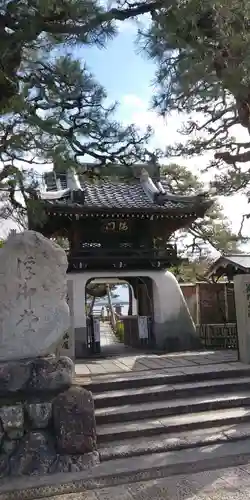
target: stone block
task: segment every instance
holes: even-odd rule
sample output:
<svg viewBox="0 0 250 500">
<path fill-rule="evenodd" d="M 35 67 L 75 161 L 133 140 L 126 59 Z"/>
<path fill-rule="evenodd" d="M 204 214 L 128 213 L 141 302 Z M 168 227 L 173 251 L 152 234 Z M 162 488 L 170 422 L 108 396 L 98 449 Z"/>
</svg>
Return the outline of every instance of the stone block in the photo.
<svg viewBox="0 0 250 500">
<path fill-rule="evenodd" d="M 13 439 L 8 438 L 10 437 L 5 437 L 2 443 L 2 445 L 1 447 L 5 454 L 9 456 L 9 455 L 13 453 L 18 445 L 18 441 Z"/>
<path fill-rule="evenodd" d="M 92 395 L 90 392 L 80 387 L 72 387 L 67 391 L 57 396 L 53 403 L 53 421 L 57 442 L 58 449 L 59 453 L 69 454 L 84 454 L 96 450 L 96 429 L 94 407 Z"/>
<path fill-rule="evenodd" d="M 0 396 L 4 396 L 10 393 L 15 393 L 15 392 L 24 390 L 31 375 L 32 366 L 30 361 L 12 361 L 14 362 L 8 361 L 10 362 L 0 363 Z"/>
<path fill-rule="evenodd" d="M 0 445 L 4 436 L 4 431 L 3 426 L 1 422 L 1 419 L 0 422 Z"/>
<path fill-rule="evenodd" d="M 84 455 L 63 455 L 58 458 L 58 460 L 53 469 L 53 473 L 65 472 L 63 473 L 72 472 L 80 472 L 84 470 L 88 469 L 100 463 L 99 455 L 98 452 L 91 452 L 93 453 L 88 453 Z"/>
<path fill-rule="evenodd" d="M 53 463 L 56 461 L 57 455 L 51 436 L 47 433 L 42 431 L 30 431 L 21 440 L 17 448 L 10 458 L 9 461 L 10 471 L 10 475 L 14 476 L 27 475 L 43 475 L 49 473 Z"/>
<path fill-rule="evenodd" d="M 73 361 L 69 358 L 63 357 L 58 360 L 53 356 L 46 358 L 38 358 L 33 361 L 33 366 L 32 373 L 27 385 L 27 391 L 34 393 L 41 392 L 45 391 L 47 394 L 47 391 L 62 391 L 66 389 L 72 385 L 74 373 L 74 365 Z"/>
<path fill-rule="evenodd" d="M 40 429 L 45 428 L 48 426 L 52 413 L 52 403 L 48 402 L 49 403 L 43 402 L 45 403 L 33 403 L 26 405 L 26 411 L 27 411 L 32 428 L 36 429 Z"/>
<path fill-rule="evenodd" d="M 4 478 L 5 477 L 9 474 L 9 470 L 8 455 L 5 453 L 0 453 L 0 478 Z"/>
<path fill-rule="evenodd" d="M 12 361 L 4 363 L 0 363 L 0 396 L 4 397 L 8 397 L 18 393 L 19 392 L 28 397 L 34 395 L 39 397 L 40 393 L 56 392 L 63 391 L 72 385 L 75 370 L 73 361 L 70 358 L 62 357 L 57 360 L 55 356 L 53 355 L 46 358 L 37 358 L 27 361 Z"/>
<path fill-rule="evenodd" d="M 3 428 L 5 433 L 12 437 L 21 437 L 23 433 L 24 421 L 24 413 L 23 408 L 21 404 L 13 406 L 4 406 L 0 408 L 0 417 Z"/>
</svg>

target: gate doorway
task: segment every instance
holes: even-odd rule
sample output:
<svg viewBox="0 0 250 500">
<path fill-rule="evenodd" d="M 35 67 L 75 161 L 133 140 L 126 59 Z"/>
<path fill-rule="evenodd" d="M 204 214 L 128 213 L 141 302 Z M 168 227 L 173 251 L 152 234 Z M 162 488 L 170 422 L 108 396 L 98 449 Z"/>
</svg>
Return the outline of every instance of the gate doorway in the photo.
<svg viewBox="0 0 250 500">
<path fill-rule="evenodd" d="M 101 356 L 105 357 L 114 356 L 125 356 L 137 352 L 147 351 L 154 346 L 152 329 L 153 313 L 153 301 L 152 284 L 149 278 L 141 277 L 137 278 L 122 278 L 116 279 L 112 278 L 102 279 L 95 278 L 90 280 L 86 283 L 85 294 L 85 301 L 87 332 L 87 344 L 89 356 Z"/>
</svg>

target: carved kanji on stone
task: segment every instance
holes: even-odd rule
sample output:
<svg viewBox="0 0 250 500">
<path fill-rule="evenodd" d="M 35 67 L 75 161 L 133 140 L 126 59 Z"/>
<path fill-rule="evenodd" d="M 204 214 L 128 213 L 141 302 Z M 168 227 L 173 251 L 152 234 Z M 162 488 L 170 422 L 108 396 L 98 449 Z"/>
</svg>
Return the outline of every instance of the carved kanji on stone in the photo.
<svg viewBox="0 0 250 500">
<path fill-rule="evenodd" d="M 67 257 L 63 249 L 40 234 L 33 231 L 26 231 L 11 236 L 0 250 L 0 360 L 27 358 L 42 356 L 53 353 L 62 340 L 69 327 L 69 310 L 66 299 L 66 285 Z"/>
</svg>

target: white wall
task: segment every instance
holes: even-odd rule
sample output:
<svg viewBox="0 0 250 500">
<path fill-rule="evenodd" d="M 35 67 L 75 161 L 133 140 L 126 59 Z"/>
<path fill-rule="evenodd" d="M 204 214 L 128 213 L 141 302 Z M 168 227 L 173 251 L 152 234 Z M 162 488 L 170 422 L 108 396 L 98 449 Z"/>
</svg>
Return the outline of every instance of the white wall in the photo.
<svg viewBox="0 0 250 500">
<path fill-rule="evenodd" d="M 115 278 L 120 277 L 125 279 L 131 277 L 147 277 L 152 279 L 153 285 L 154 325 L 155 329 L 154 331 L 156 343 L 158 347 L 163 347 L 168 344 L 168 339 L 172 339 L 175 345 L 182 345 L 188 349 L 191 344 L 190 338 L 193 337 L 197 338 L 195 327 L 180 287 L 175 277 L 168 271 L 117 271 L 113 272 L 94 272 L 68 273 L 68 279 L 73 281 L 73 295 L 74 323 L 76 329 L 83 328 L 81 335 L 85 337 L 80 340 L 86 343 L 86 325 L 85 302 L 85 288 L 88 281 L 92 279 L 97 278 L 109 281 L 110 278 Z"/>
</svg>

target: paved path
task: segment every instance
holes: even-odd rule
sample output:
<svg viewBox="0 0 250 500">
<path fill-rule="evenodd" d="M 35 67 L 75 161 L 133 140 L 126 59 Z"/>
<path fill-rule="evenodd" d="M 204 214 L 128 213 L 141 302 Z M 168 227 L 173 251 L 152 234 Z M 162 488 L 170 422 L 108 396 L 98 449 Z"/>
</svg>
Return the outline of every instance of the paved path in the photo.
<svg viewBox="0 0 250 500">
<path fill-rule="evenodd" d="M 104 348 L 108 346 L 118 345 L 119 346 L 121 344 L 113 332 L 113 331 L 109 322 L 100 322 L 100 343 L 102 348 Z"/>
<path fill-rule="evenodd" d="M 207 471 L 195 474 L 167 477 L 169 478 L 136 483 L 97 490 L 50 497 L 50 500 L 246 500 L 250 499 L 250 464 L 235 468 L 230 468 L 213 471 Z"/>
<path fill-rule="evenodd" d="M 134 351 L 131 352 L 130 348 L 127 352 L 123 350 L 122 355 L 117 354 L 116 356 L 109 358 L 90 359 L 82 360 L 77 360 L 75 366 L 76 372 L 76 376 L 81 376 L 90 377 L 107 374 L 122 374 L 131 375 L 140 373 L 141 375 L 149 370 L 160 371 L 166 371 L 174 373 L 188 373 L 191 369 L 192 371 L 199 370 L 201 366 L 204 369 L 209 366 L 214 368 L 214 365 L 223 365 L 229 369 L 235 367 L 236 363 L 239 368 L 245 366 L 241 363 L 237 362 L 237 352 L 229 350 L 227 351 L 213 351 L 191 352 L 159 355 Z"/>
<path fill-rule="evenodd" d="M 102 357 L 115 356 L 122 356 L 127 352 L 125 347 L 123 343 L 120 342 L 113 332 L 113 331 L 109 322 L 101 322 L 100 325 L 100 339 L 101 351 Z"/>
</svg>

